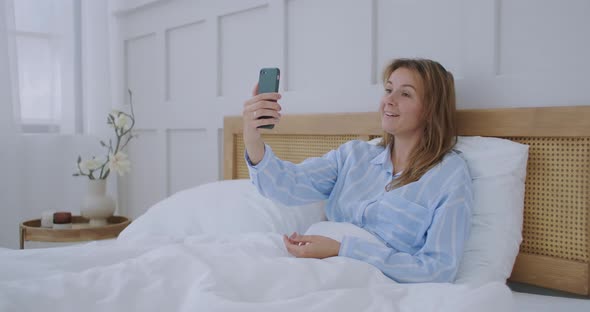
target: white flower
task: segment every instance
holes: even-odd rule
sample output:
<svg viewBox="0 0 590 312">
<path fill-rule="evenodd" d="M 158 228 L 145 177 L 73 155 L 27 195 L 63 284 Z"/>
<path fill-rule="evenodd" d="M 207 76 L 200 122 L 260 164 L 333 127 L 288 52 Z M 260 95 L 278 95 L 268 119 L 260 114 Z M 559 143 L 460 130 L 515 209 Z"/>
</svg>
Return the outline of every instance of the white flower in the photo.
<svg viewBox="0 0 590 312">
<path fill-rule="evenodd" d="M 130 125 L 129 125 L 127 116 L 123 114 L 120 114 L 118 118 L 115 119 L 115 127 L 119 129 L 123 129 L 125 131 L 129 129 Z"/>
<path fill-rule="evenodd" d="M 100 141 L 100 145 L 107 150 L 107 154 L 101 158 L 93 157 L 89 160 L 82 160 L 81 156 L 78 156 L 76 164 L 76 171 L 72 176 L 86 176 L 91 180 L 102 179 L 106 179 L 111 172 L 116 172 L 120 175 L 124 175 L 125 173 L 130 171 L 130 162 L 127 155 L 122 152 L 130 141 L 135 136 L 131 132 L 134 126 L 135 120 L 135 116 L 133 111 L 132 94 L 129 89 L 129 95 L 130 115 L 117 109 L 113 109 L 107 116 L 107 124 L 113 128 L 116 138 L 114 141 L 112 138 L 107 141 Z"/>
<path fill-rule="evenodd" d="M 102 163 L 97 160 L 93 158 L 94 159 L 84 160 L 80 162 L 80 167 L 81 171 L 92 171 L 97 169 L 101 167 Z"/>
<path fill-rule="evenodd" d="M 113 118 L 111 119 L 113 120 L 117 120 L 119 116 L 122 112 L 114 109 L 109 114 L 109 119 Z M 114 127 L 114 124 L 113 125 Z"/>
<path fill-rule="evenodd" d="M 111 117 L 114 122 L 113 122 L 112 126 L 117 129 L 121 129 L 124 131 L 128 130 L 130 127 L 129 121 L 127 117 L 123 112 L 116 110 L 113 109 L 110 114 Z"/>
<path fill-rule="evenodd" d="M 125 173 L 130 171 L 130 162 L 127 158 L 129 157 L 124 153 L 122 152 L 118 152 L 114 155 L 110 153 L 109 162 L 109 169 L 112 171 L 116 171 L 121 177 Z"/>
</svg>

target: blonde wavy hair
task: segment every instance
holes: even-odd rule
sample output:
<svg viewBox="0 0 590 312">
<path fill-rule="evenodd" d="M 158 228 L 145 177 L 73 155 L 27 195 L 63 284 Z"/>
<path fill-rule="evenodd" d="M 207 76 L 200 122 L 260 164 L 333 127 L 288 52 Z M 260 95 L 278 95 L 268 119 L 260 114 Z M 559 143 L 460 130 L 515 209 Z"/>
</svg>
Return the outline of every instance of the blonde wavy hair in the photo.
<svg viewBox="0 0 590 312">
<path fill-rule="evenodd" d="M 456 101 L 453 75 L 437 62 L 426 59 L 403 59 L 394 59 L 385 69 L 383 73 L 383 83 L 385 84 L 393 72 L 399 68 L 405 68 L 414 72 L 421 78 L 424 88 L 424 94 L 422 94 L 423 114 L 425 125 L 424 133 L 420 141 L 411 152 L 409 158 L 409 163 L 400 176 L 389 183 L 385 189 L 389 191 L 419 180 L 425 173 L 442 161 L 443 157 L 453 148 L 457 141 L 456 110 Z M 395 137 L 385 131 L 380 146 L 388 146 L 391 142 L 391 151 L 395 150 Z"/>
</svg>

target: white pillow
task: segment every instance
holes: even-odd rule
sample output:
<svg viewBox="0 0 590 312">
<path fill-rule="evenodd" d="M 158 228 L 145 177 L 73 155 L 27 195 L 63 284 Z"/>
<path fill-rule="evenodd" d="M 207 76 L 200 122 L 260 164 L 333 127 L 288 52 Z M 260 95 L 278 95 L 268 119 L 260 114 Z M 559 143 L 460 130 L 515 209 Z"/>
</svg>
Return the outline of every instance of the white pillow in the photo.
<svg viewBox="0 0 590 312">
<path fill-rule="evenodd" d="M 488 282 L 495 281 L 505 282 L 510 275 L 522 240 L 522 225 L 523 221 L 526 169 L 528 157 L 528 145 L 520 144 L 506 139 L 479 137 L 459 137 L 456 149 L 462 152 L 470 171 L 473 180 L 474 202 L 471 232 L 470 236 L 466 243 L 463 257 L 455 283 L 466 283 L 478 285 Z"/>
<path fill-rule="evenodd" d="M 520 144 L 509 140 L 489 137 L 459 137 L 455 149 L 461 151 L 463 157 L 466 161 L 471 175 L 474 194 L 474 201 L 471 232 L 465 246 L 463 257 L 456 279 L 456 283 L 480 285 L 489 282 L 496 281 L 505 282 L 510 275 L 522 240 L 522 230 L 526 169 L 528 157 L 528 145 Z M 379 143 L 382 138 L 376 138 L 368 142 L 375 145 Z"/>
<path fill-rule="evenodd" d="M 176 239 L 181 239 L 189 235 L 206 233 L 211 234 L 236 234 L 248 232 L 274 232 L 284 234 L 289 234 L 293 232 L 304 233 L 310 225 L 326 219 L 324 212 L 324 201 L 302 206 L 285 206 L 274 202 L 260 195 L 250 181 L 245 179 L 220 181 L 206 184 L 179 192 L 160 202 L 151 207 L 146 213 L 135 220 L 119 235 L 119 239 L 127 240 L 148 235 L 163 236 Z"/>
</svg>

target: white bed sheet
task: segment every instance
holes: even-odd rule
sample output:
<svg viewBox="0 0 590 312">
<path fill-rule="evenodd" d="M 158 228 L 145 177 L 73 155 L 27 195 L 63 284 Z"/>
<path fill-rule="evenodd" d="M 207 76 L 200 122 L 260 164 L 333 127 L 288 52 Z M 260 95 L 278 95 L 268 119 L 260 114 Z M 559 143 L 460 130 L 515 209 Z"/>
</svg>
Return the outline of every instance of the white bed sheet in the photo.
<svg viewBox="0 0 590 312">
<path fill-rule="evenodd" d="M 188 237 L 180 241 L 171 241 L 166 238 L 149 237 L 128 241 L 100 242 L 60 248 L 25 250 L 0 250 L 0 311 L 79 311 L 225 311 L 482 311 L 512 311 L 513 305 L 511 292 L 503 283 L 490 283 L 475 289 L 464 285 L 442 284 L 398 284 L 389 279 L 374 267 L 366 263 L 343 257 L 335 257 L 323 260 L 294 258 L 285 251 L 280 234 L 253 233 L 233 237 L 202 235 Z"/>
<path fill-rule="evenodd" d="M 570 312 L 590 312 L 590 299 L 580 299 L 551 296 L 531 294 L 517 292 L 513 292 L 515 311 L 524 312 L 561 312 L 565 311 Z"/>
</svg>

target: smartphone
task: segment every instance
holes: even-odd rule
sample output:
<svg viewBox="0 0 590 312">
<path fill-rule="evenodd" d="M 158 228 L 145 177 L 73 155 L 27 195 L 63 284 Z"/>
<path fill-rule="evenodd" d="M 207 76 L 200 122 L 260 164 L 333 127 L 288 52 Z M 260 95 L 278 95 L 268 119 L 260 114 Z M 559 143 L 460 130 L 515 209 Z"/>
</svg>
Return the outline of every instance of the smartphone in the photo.
<svg viewBox="0 0 590 312">
<path fill-rule="evenodd" d="M 262 68 L 259 75 L 258 90 L 258 94 L 265 93 L 274 93 L 278 92 L 279 86 L 280 76 L 280 72 L 279 68 Z M 267 125 L 260 126 L 257 128 L 271 129 L 275 128 L 273 124 Z M 268 116 L 262 116 L 257 119 L 268 119 L 274 117 Z"/>
</svg>

